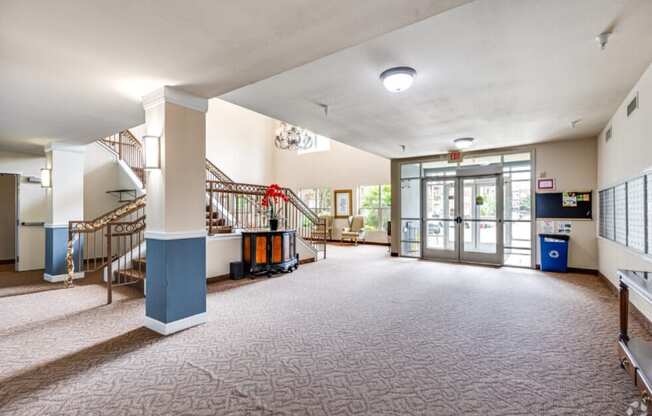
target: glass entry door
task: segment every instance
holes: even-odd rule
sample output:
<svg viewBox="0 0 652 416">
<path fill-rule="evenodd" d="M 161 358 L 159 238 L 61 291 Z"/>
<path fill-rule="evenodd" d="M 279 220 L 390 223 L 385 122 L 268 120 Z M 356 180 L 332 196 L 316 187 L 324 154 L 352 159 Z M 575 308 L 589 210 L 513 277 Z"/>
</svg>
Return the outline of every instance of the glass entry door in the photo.
<svg viewBox="0 0 652 416">
<path fill-rule="evenodd" d="M 450 178 L 424 180 L 423 199 L 423 254 L 424 258 L 499 265 L 503 264 L 503 240 L 502 217 L 503 210 L 502 179 L 500 174 L 476 176 L 461 176 Z"/>
<path fill-rule="evenodd" d="M 423 218 L 424 227 L 422 231 L 423 238 L 423 257 L 455 260 L 459 259 L 458 245 L 459 235 L 457 224 L 458 220 L 457 187 L 458 187 L 456 178 L 436 180 L 425 180 L 424 185 L 424 214 Z"/>
</svg>

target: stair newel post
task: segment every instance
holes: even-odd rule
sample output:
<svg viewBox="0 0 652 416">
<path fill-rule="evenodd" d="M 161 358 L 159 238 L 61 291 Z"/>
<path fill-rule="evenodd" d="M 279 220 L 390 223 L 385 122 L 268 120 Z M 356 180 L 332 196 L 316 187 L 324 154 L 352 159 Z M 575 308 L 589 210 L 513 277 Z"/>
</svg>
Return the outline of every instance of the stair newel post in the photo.
<svg viewBox="0 0 652 416">
<path fill-rule="evenodd" d="M 107 275 L 107 304 L 112 304 L 112 288 L 113 272 L 112 268 L 113 264 L 112 247 L 112 229 L 110 222 L 107 226 L 107 232 L 106 236 L 107 240 Z"/>
</svg>

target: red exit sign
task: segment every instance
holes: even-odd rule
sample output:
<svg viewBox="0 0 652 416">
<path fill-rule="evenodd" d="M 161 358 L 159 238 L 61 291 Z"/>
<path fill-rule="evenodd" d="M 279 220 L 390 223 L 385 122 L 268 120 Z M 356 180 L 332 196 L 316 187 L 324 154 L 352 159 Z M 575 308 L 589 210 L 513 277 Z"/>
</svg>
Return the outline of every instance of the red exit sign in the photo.
<svg viewBox="0 0 652 416">
<path fill-rule="evenodd" d="M 448 162 L 451 163 L 461 162 L 463 158 L 463 155 L 461 151 L 450 151 L 448 154 Z"/>
</svg>

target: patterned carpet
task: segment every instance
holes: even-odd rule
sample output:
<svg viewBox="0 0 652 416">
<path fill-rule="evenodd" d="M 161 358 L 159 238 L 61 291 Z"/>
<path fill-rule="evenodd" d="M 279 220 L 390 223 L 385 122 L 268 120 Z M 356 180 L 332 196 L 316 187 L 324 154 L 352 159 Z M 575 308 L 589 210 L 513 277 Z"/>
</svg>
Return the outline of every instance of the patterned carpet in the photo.
<svg viewBox="0 0 652 416">
<path fill-rule="evenodd" d="M 512 415 L 621 415 L 638 397 L 635 388 L 619 365 L 615 350 L 617 330 L 617 301 L 596 277 L 575 275 L 559 276 L 518 269 L 498 269 L 389 258 L 384 247 L 360 246 L 356 247 L 330 247 L 328 260 L 306 265 L 293 274 L 225 290 L 219 285 L 209 285 L 207 324 L 164 338 L 142 327 L 144 304 L 136 292 L 124 287 L 111 306 L 104 305 L 105 292 L 99 285 L 89 284 L 66 290 L 51 290 L 0 297 L 0 415 Z"/>
</svg>

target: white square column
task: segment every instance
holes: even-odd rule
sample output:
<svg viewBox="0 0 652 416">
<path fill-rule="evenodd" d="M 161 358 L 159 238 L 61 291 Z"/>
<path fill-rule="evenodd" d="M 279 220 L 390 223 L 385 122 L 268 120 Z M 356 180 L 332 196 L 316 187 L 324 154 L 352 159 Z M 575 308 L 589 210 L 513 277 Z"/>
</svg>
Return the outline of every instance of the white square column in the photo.
<svg viewBox="0 0 652 416">
<path fill-rule="evenodd" d="M 146 229 L 147 258 L 146 281 L 146 312 L 145 325 L 149 328 L 165 335 L 205 322 L 206 307 L 206 255 L 205 196 L 206 183 L 205 162 L 205 116 L 208 106 L 207 99 L 191 95 L 171 87 L 164 87 L 145 96 L 142 101 L 146 112 L 147 135 L 160 137 L 160 169 L 149 170 L 147 178 Z"/>
</svg>

